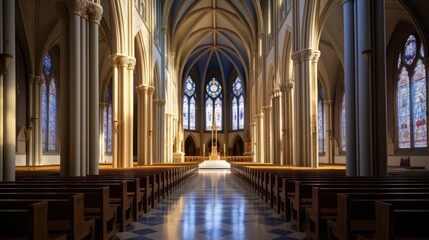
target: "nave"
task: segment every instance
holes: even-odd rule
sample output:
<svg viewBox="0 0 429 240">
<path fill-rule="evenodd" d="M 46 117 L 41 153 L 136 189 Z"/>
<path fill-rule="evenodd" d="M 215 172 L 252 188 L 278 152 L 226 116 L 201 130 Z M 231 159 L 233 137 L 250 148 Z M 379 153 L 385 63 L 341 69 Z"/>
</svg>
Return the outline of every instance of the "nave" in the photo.
<svg viewBox="0 0 429 240">
<path fill-rule="evenodd" d="M 119 239 L 235 239 L 304 239 L 306 233 L 292 231 L 291 222 L 287 223 L 241 181 L 230 174 L 229 170 L 200 170 L 199 174 L 165 199 L 147 214 L 142 217 L 124 232 L 117 233 Z"/>
</svg>

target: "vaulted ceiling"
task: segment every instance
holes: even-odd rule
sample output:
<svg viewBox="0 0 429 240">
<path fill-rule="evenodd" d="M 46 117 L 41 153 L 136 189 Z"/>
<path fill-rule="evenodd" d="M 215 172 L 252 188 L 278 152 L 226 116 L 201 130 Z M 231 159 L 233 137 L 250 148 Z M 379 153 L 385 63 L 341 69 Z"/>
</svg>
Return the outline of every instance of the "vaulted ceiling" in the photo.
<svg viewBox="0 0 429 240">
<path fill-rule="evenodd" d="M 175 60 L 175 65 L 181 68 L 183 80 L 194 66 L 199 73 L 199 77 L 205 78 L 208 73 L 213 70 L 219 71 L 224 79 L 228 79 L 230 73 L 235 69 L 240 74 L 243 79 L 247 79 L 247 75 L 251 58 L 251 53 L 255 51 L 255 45 L 257 41 L 258 32 L 257 27 L 257 16 L 255 8 L 255 0 L 243 0 L 239 1 L 227 0 L 175 0 L 173 4 L 170 18 L 169 27 L 172 38 L 172 51 L 176 53 Z"/>
</svg>

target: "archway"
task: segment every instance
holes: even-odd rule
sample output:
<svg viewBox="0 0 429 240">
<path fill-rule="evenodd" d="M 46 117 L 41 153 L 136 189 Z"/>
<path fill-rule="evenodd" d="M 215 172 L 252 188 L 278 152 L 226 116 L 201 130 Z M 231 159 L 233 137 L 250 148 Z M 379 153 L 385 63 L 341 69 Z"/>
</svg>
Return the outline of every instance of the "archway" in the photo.
<svg viewBox="0 0 429 240">
<path fill-rule="evenodd" d="M 191 136 L 187 137 L 187 138 L 185 142 L 185 155 L 188 156 L 196 156 L 197 154 L 196 155 L 196 150 L 195 143 Z"/>
<path fill-rule="evenodd" d="M 243 156 L 244 150 L 244 143 L 241 137 L 239 136 L 237 136 L 234 142 L 232 155 L 235 156 Z"/>
</svg>

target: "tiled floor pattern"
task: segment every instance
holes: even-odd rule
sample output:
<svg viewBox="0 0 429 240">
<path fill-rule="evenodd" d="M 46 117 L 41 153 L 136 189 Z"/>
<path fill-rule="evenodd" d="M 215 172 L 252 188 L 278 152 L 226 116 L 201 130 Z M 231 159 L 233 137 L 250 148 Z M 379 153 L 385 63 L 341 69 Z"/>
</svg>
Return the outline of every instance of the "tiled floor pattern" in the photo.
<svg viewBox="0 0 429 240">
<path fill-rule="evenodd" d="M 205 170 L 189 181 L 181 189 L 177 190 L 148 213 L 132 224 L 126 232 L 119 232 L 116 239 L 173 239 L 181 239 L 214 240 L 221 239 L 230 240 L 265 239 L 288 240 L 305 238 L 305 234 L 291 230 L 291 223 L 287 223 L 257 196 L 227 171 L 210 171 Z"/>
</svg>

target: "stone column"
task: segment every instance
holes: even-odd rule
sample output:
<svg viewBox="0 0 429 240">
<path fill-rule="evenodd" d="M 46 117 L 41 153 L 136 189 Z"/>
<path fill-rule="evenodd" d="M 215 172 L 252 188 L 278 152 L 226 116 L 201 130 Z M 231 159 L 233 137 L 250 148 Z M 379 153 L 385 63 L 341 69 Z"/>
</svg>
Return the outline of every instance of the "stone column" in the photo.
<svg viewBox="0 0 429 240">
<path fill-rule="evenodd" d="M 272 119 L 272 130 L 273 138 L 272 145 L 273 155 L 272 153 L 273 159 L 272 163 L 279 165 L 281 164 L 281 149 L 280 145 L 282 140 L 280 136 L 281 121 L 281 117 L 280 96 L 280 89 L 276 88 L 273 92 L 272 102 L 273 106 Z"/>
<path fill-rule="evenodd" d="M 132 82 L 129 78 L 128 70 L 129 66 L 129 57 L 121 54 L 115 54 L 111 56 L 112 58 L 112 64 L 114 68 L 113 89 L 113 120 L 114 124 L 113 131 L 113 144 L 112 155 L 113 167 L 120 168 L 132 167 L 133 155 L 133 141 L 132 137 L 133 131 L 132 103 L 133 101 Z"/>
<path fill-rule="evenodd" d="M 133 167 L 133 163 L 134 157 L 133 152 L 133 148 L 134 120 L 133 122 L 134 108 L 133 106 L 134 102 L 134 78 L 133 80 L 134 74 L 134 70 L 136 63 L 136 59 L 132 57 L 128 57 L 128 64 L 126 70 L 126 78 L 124 84 L 126 86 L 124 97 L 125 98 L 124 105 L 125 103 L 124 109 L 127 109 L 127 113 L 124 121 L 124 127 L 126 127 L 126 133 L 124 136 L 127 142 L 125 146 L 126 146 L 126 152 L 128 156 L 125 167 Z"/>
<path fill-rule="evenodd" d="M 325 118 L 325 143 L 326 151 L 325 155 L 327 160 L 329 164 L 333 164 L 334 162 L 333 160 L 334 156 L 333 152 L 332 129 L 333 129 L 332 112 L 333 101 L 331 100 L 326 100 L 325 102 L 324 100 Z"/>
<path fill-rule="evenodd" d="M 165 128 L 164 123 L 164 112 L 165 100 L 161 99 L 154 99 L 153 102 L 155 110 L 154 125 L 155 130 L 154 135 L 154 162 L 156 163 L 160 163 L 163 161 L 164 155 L 164 132 Z"/>
<path fill-rule="evenodd" d="M 271 118 L 271 114 L 272 106 L 268 105 L 262 108 L 263 112 L 263 117 L 264 117 L 263 121 L 264 123 L 263 137 L 264 151 L 264 162 L 267 163 L 273 163 L 272 158 L 272 143 Z"/>
<path fill-rule="evenodd" d="M 295 118 L 296 126 L 295 131 L 300 134 L 295 134 L 296 141 L 295 142 L 296 166 L 302 166 L 317 167 L 318 152 L 317 149 L 317 89 L 317 62 L 320 52 L 312 49 L 303 49 L 292 54 L 292 59 L 295 65 L 296 89 L 297 93 L 295 97 L 296 114 Z"/>
<path fill-rule="evenodd" d="M 294 83 L 291 81 L 283 83 L 280 87 L 282 95 L 282 120 L 283 118 L 282 125 L 282 148 L 283 146 L 282 164 L 289 165 L 294 165 L 294 130 L 293 132 L 294 126 L 294 96 L 293 91 L 294 87 Z"/>
<path fill-rule="evenodd" d="M 30 121 L 27 125 L 27 143 L 26 145 L 27 147 L 26 152 L 27 150 L 26 159 L 26 166 L 33 166 L 34 164 L 34 148 L 35 150 L 34 141 L 34 109 L 33 101 L 34 103 L 35 76 L 33 75 L 29 75 L 28 77 L 27 75 L 28 89 L 28 103 L 27 101 L 30 120 Z"/>
<path fill-rule="evenodd" d="M 264 156 L 264 139 L 263 137 L 264 131 L 263 127 L 264 129 L 263 121 L 264 123 L 263 117 L 263 113 L 259 113 L 261 114 L 256 114 L 256 129 L 257 133 L 256 142 L 257 149 L 256 153 L 257 162 L 264 163 L 265 161 Z"/>
<path fill-rule="evenodd" d="M 69 153 L 70 152 L 69 139 L 70 126 L 69 109 L 70 100 L 69 89 L 69 67 L 69 37 L 70 33 L 69 22 L 69 15 L 67 6 L 63 2 L 59 1 L 56 3 L 57 9 L 56 7 L 61 26 L 60 49 L 61 53 L 60 58 L 60 86 L 66 86 L 64 87 L 60 87 L 60 96 L 59 107 L 60 111 L 59 116 L 59 131 L 61 140 L 60 149 L 60 168 L 61 176 L 68 176 L 70 171 L 70 161 L 71 161 Z"/>
<path fill-rule="evenodd" d="M 41 88 L 42 82 L 43 80 L 41 76 L 36 76 L 35 79 L 34 90 L 35 90 L 33 106 L 34 108 L 34 141 L 34 165 L 41 165 L 42 163 L 43 150 L 42 147 L 42 136 L 41 131 L 42 133 L 41 118 Z"/>
<path fill-rule="evenodd" d="M 140 85 L 136 87 L 138 102 L 137 108 L 138 110 L 137 115 L 138 113 L 137 122 L 138 122 L 137 131 L 138 136 L 137 139 L 138 143 L 137 144 L 137 159 L 138 165 L 145 165 L 144 159 L 145 160 L 144 154 L 145 144 L 144 133 L 146 129 L 145 127 L 146 122 L 144 121 L 146 112 L 144 108 L 144 98 L 146 89 L 144 85 Z"/>
<path fill-rule="evenodd" d="M 346 172 L 347 176 L 357 176 L 356 141 L 356 116 L 355 93 L 356 89 L 355 72 L 355 50 L 354 7 L 354 0 L 342 0 L 343 7 L 344 35 L 344 61 L 345 83 L 345 116 L 347 125 L 346 130 Z"/>
<path fill-rule="evenodd" d="M 88 8 L 90 22 L 89 25 L 89 93 L 89 144 L 89 175 L 98 175 L 99 171 L 99 163 L 101 159 L 101 147 L 103 142 L 100 138 L 100 130 L 103 125 L 99 125 L 100 121 L 100 117 L 103 112 L 103 107 L 100 112 L 99 93 L 99 87 L 100 83 L 99 74 L 99 25 L 102 17 L 103 9 L 99 4 L 90 2 Z"/>
<path fill-rule="evenodd" d="M 147 153 L 148 164 L 150 165 L 153 164 L 153 94 L 155 90 L 154 86 L 149 86 L 148 89 L 148 93 L 147 112 L 147 117 L 146 121 L 148 122 L 148 133 L 147 138 L 148 144 L 148 148 L 146 149 Z"/>
<path fill-rule="evenodd" d="M 256 151 L 257 153 L 256 144 L 256 122 L 252 122 L 248 125 L 250 126 L 251 142 L 251 154 L 253 157 L 253 161 L 256 162 L 257 162 L 257 158 Z"/>
<path fill-rule="evenodd" d="M 3 1 L 3 39 L 1 39 L 3 42 L 3 53 L 6 53 L 12 56 L 11 60 L 8 67 L 7 72 L 3 74 L 2 87 L 0 84 L 0 89 L 2 92 L 2 106 L 0 105 L 1 112 L 2 134 L 0 142 L 2 149 L 0 157 L 0 181 L 15 181 L 15 166 L 16 144 L 16 135 L 17 137 L 16 128 L 16 48 L 15 7 L 15 1 L 10 0 L 8 1 Z"/>
</svg>

